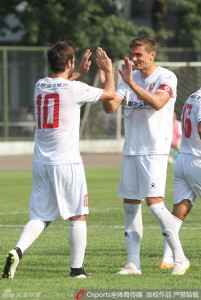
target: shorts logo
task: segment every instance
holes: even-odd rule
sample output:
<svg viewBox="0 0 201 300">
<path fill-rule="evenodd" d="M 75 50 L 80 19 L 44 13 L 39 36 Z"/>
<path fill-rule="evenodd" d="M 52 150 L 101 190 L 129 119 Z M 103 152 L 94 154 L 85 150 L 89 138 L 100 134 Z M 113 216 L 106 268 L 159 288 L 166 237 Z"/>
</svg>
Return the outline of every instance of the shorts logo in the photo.
<svg viewBox="0 0 201 300">
<path fill-rule="evenodd" d="M 84 195 L 83 198 L 83 206 L 86 207 L 88 206 L 88 195 Z"/>
<path fill-rule="evenodd" d="M 156 188 L 155 183 L 151 183 L 151 188 Z"/>
</svg>

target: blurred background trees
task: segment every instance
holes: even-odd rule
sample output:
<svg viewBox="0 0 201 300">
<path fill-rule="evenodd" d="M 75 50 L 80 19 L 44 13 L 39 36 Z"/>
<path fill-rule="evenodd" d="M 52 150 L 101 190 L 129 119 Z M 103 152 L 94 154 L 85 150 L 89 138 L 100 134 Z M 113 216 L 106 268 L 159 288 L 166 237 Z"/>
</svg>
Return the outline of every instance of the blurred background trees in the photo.
<svg viewBox="0 0 201 300">
<path fill-rule="evenodd" d="M 195 0 L 193 1 L 185 0 L 103 0 L 99 1 L 95 0 L 33 0 L 28 1 L 12 0 L 7 1 L 3 0 L 0 7 L 0 36 L 5 35 L 5 30 L 13 32 L 21 32 L 22 39 L 14 43 L 18 45 L 47 46 L 60 40 L 69 39 L 74 40 L 81 52 L 85 49 L 89 48 L 93 51 L 97 46 L 101 45 L 113 59 L 117 58 L 121 58 L 128 55 L 128 44 L 132 37 L 139 35 L 148 35 L 156 38 L 160 45 L 164 47 L 193 47 L 201 50 L 201 0 Z M 12 15 L 19 22 L 10 22 L 9 15 Z M 124 10 L 128 9 L 128 5 L 131 12 L 125 17 Z M 147 24 L 147 13 L 150 21 Z M 141 22 L 138 21 L 141 14 Z"/>
<path fill-rule="evenodd" d="M 60 40 L 69 39 L 73 40 L 81 50 L 89 48 L 93 50 L 100 45 L 107 50 L 109 55 L 113 57 L 124 57 L 127 53 L 127 45 L 132 36 L 143 34 L 155 35 L 154 34 L 153 30 L 147 27 L 141 26 L 135 26 L 135 24 L 128 20 L 119 13 L 115 1 L 111 0 L 104 0 L 100 1 L 92 0 L 59 0 L 32 0 L 27 3 L 23 11 L 17 12 L 16 13 L 25 31 L 21 44 L 32 45 L 48 45 Z"/>
</svg>

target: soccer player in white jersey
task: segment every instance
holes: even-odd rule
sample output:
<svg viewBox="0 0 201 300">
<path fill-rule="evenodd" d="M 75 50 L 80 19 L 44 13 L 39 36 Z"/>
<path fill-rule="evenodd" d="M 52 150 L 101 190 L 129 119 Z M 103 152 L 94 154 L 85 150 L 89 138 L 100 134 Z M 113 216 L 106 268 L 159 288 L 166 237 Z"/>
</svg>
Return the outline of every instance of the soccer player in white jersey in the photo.
<svg viewBox="0 0 201 300">
<path fill-rule="evenodd" d="M 47 56 L 52 73 L 51 77 L 40 79 L 36 84 L 35 89 L 34 100 L 36 124 L 35 139 L 35 145 L 33 163 L 33 182 L 32 193 L 30 201 L 30 220 L 26 225 L 14 249 L 9 252 L 2 275 L 3 278 L 13 278 L 17 267 L 24 252 L 35 241 L 48 225 L 60 215 L 64 220 L 69 219 L 70 223 L 69 242 L 71 253 L 71 268 L 70 277 L 81 278 L 88 277 L 83 268 L 84 258 L 87 238 L 86 221 L 86 216 L 88 213 L 88 195 L 85 175 L 83 164 L 78 145 L 79 141 L 80 109 L 82 105 L 88 102 L 96 103 L 99 100 L 106 100 L 111 98 L 115 93 L 114 84 L 112 62 L 101 48 L 97 48 L 96 53 L 96 60 L 97 64 L 105 74 L 107 79 L 103 89 L 93 87 L 81 82 L 72 80 L 89 70 L 91 51 L 87 50 L 84 55 L 78 72 L 73 73 L 75 57 L 75 45 L 70 40 L 57 43 L 48 49 Z"/>
<path fill-rule="evenodd" d="M 180 152 L 177 158 L 174 170 L 174 192 L 173 209 L 172 213 L 175 217 L 178 233 L 182 225 L 183 221 L 190 211 L 194 204 L 197 197 L 201 197 L 201 87 L 197 92 L 193 93 L 186 101 L 183 108 L 181 117 L 182 125 L 182 136 Z M 164 245 L 163 262 L 170 265 L 173 261 L 172 252 L 165 240 Z"/>
<path fill-rule="evenodd" d="M 117 89 L 115 97 L 108 102 L 103 103 L 104 109 L 107 113 L 111 113 L 117 109 L 121 104 L 124 104 L 124 112 L 125 142 L 123 152 L 123 159 L 118 196 L 124 199 L 123 203 L 125 214 L 125 239 L 127 255 L 127 261 L 124 267 L 117 273 L 121 275 L 132 274 L 141 274 L 140 255 L 140 246 L 143 230 L 141 210 L 141 205 L 144 198 L 146 198 L 147 205 L 160 224 L 161 230 L 164 236 L 174 253 L 174 262 L 182 262 L 181 267 L 189 263 L 184 254 L 178 235 L 175 231 L 175 221 L 173 216 L 166 208 L 164 204 L 164 198 L 168 157 L 171 144 L 172 134 L 172 123 L 176 95 L 177 79 L 174 73 L 162 67 L 156 65 L 155 61 L 156 51 L 156 43 L 154 39 L 147 37 L 138 37 L 131 40 L 130 46 L 131 62 L 127 56 L 124 60 L 125 64 L 125 71 L 118 70 L 123 80 Z M 100 74 L 100 81 L 104 84 L 104 74 Z M 132 61 L 136 70 L 132 72 Z M 174 271 L 172 274 L 176 275 Z"/>
</svg>

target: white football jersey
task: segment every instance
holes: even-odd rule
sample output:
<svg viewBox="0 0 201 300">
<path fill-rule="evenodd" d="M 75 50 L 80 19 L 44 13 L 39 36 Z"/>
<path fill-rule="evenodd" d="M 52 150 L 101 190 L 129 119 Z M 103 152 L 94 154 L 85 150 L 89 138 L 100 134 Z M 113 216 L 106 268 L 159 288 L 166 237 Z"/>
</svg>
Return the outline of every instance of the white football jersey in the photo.
<svg viewBox="0 0 201 300">
<path fill-rule="evenodd" d="M 182 137 L 180 151 L 182 153 L 193 154 L 193 155 L 201 157 L 201 140 L 198 133 L 198 122 L 201 122 L 201 89 L 199 89 L 199 90 L 191 95 L 186 101 L 183 107 L 181 121 L 182 119 Z"/>
<path fill-rule="evenodd" d="M 97 102 L 103 91 L 102 89 L 92 87 L 84 83 L 77 81 L 69 81 L 62 78 L 47 78 L 49 77 L 38 80 L 35 87 L 34 99 L 36 126 L 35 137 L 34 162 L 42 164 L 61 164 L 82 162 L 79 150 L 79 138 L 80 116 L 80 109 L 83 104 L 87 102 Z"/>
<path fill-rule="evenodd" d="M 169 101 L 165 104 L 163 108 L 157 111 L 152 107 L 148 105 L 136 95 L 134 91 L 122 80 L 119 87 L 116 92 L 125 99 L 124 119 L 125 133 L 124 155 L 140 155 L 163 154 L 168 154 L 170 149 L 172 137 L 173 125 L 173 118 L 174 106 L 176 99 L 176 95 L 177 79 L 174 73 L 162 67 L 158 67 L 150 76 L 145 79 L 143 79 L 139 70 L 135 70 L 133 73 L 133 77 L 135 82 L 144 89 L 154 93 L 160 90 L 170 95 Z"/>
</svg>

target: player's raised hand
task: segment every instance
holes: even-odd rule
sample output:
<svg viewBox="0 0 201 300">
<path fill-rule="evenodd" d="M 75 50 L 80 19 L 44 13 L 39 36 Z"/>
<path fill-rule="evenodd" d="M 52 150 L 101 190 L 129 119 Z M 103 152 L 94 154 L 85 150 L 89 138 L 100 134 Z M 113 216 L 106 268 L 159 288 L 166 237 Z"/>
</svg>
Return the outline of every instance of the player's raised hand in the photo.
<svg viewBox="0 0 201 300">
<path fill-rule="evenodd" d="M 106 53 L 102 48 L 98 47 L 96 51 L 96 62 L 99 68 L 105 72 L 112 72 L 113 68 L 112 66 L 112 62 L 110 58 L 108 57 Z"/>
<path fill-rule="evenodd" d="M 104 71 L 101 69 L 99 71 L 99 80 L 102 86 L 104 86 L 106 80 L 106 76 Z M 114 75 L 114 67 L 112 70 L 113 72 L 113 77 Z"/>
<path fill-rule="evenodd" d="M 127 56 L 124 60 L 125 65 L 125 69 L 124 71 L 120 70 L 118 70 L 120 75 L 121 75 L 121 76 L 125 83 L 129 84 L 129 81 L 130 83 L 133 79 L 132 72 L 132 63 Z"/>
<path fill-rule="evenodd" d="M 89 60 L 92 53 L 89 48 L 88 50 L 86 50 L 82 57 L 81 63 L 80 63 L 79 67 L 78 72 L 82 75 L 88 72 L 91 64 L 91 61 Z"/>
</svg>

